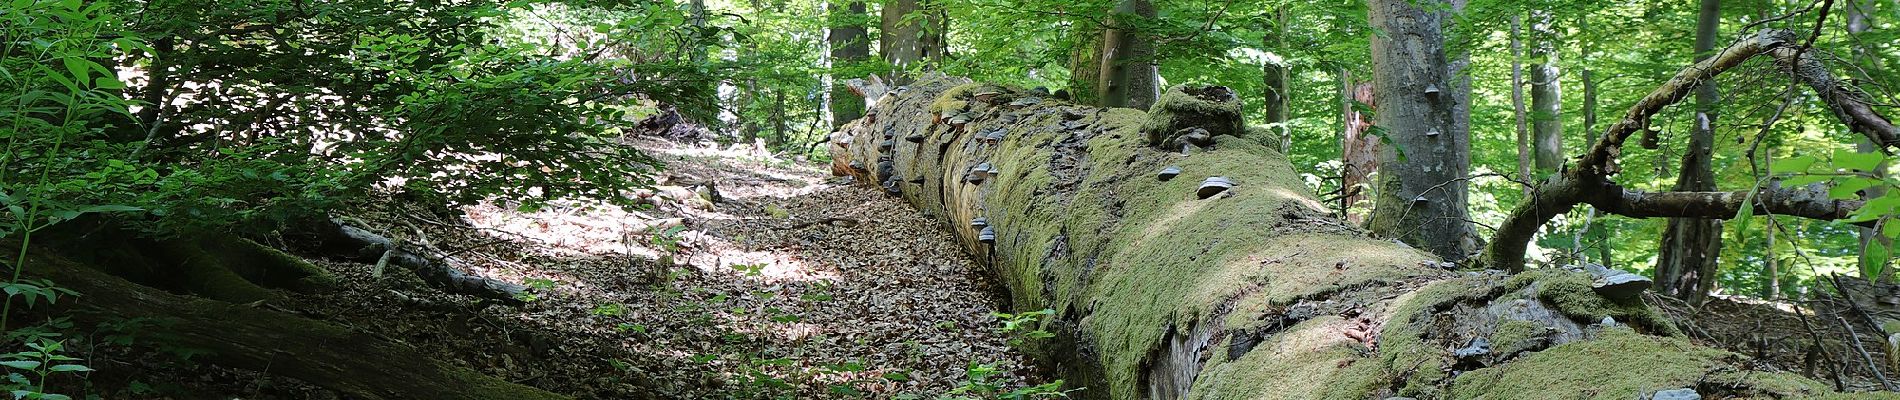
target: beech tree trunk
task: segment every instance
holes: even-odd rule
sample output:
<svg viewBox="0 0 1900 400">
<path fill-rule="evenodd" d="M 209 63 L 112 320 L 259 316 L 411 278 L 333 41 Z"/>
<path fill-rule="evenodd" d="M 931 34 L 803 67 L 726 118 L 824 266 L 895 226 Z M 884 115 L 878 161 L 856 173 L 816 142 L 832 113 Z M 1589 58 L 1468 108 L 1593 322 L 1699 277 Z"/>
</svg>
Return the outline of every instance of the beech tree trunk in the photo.
<svg viewBox="0 0 1900 400">
<path fill-rule="evenodd" d="M 910 82 L 908 68 L 924 59 L 923 39 L 924 27 L 929 24 L 920 18 L 906 18 L 909 14 L 921 12 L 920 0 L 892 0 L 882 4 L 879 49 L 879 54 L 887 62 L 898 70 L 891 73 L 888 80 L 893 85 L 903 85 Z"/>
<path fill-rule="evenodd" d="M 1285 39 L 1287 18 L 1286 7 L 1282 5 L 1274 10 L 1262 41 L 1264 47 L 1280 57 L 1266 62 L 1263 70 L 1264 98 L 1264 109 L 1266 121 L 1278 137 L 1280 146 L 1278 150 L 1284 153 L 1291 150 L 1291 142 L 1290 127 L 1286 125 L 1290 114 L 1290 88 L 1288 83 L 1289 69 L 1284 56 L 1287 50 Z"/>
<path fill-rule="evenodd" d="M 867 31 L 859 19 L 866 16 L 867 10 L 865 2 L 854 0 L 842 2 L 835 2 L 829 5 L 830 25 L 827 40 L 829 44 L 832 67 L 836 69 L 851 70 L 870 58 L 870 42 Z M 844 83 L 835 83 L 831 91 L 829 108 L 833 115 L 832 128 L 837 128 L 845 123 L 862 117 L 864 113 L 865 101 L 863 97 L 854 95 Z"/>
<path fill-rule="evenodd" d="M 1099 77 L 1100 81 L 1096 86 L 1097 96 L 1103 107 L 1122 107 L 1146 110 L 1157 100 L 1159 93 L 1159 77 L 1153 61 L 1155 54 L 1153 39 L 1128 26 L 1131 20 L 1156 17 L 1156 10 L 1149 0 L 1121 0 L 1115 10 L 1116 17 L 1103 35 Z"/>
<path fill-rule="evenodd" d="M 424 356 L 409 347 L 343 327 L 267 310 L 258 306 L 181 296 L 135 284 L 59 257 L 34 253 L 27 263 L 26 276 L 51 280 L 81 295 L 61 302 L 57 315 L 71 316 L 83 326 L 132 320 L 147 321 L 137 328 L 141 337 L 163 338 L 167 346 L 207 350 L 203 361 L 293 378 L 356 398 L 375 399 L 563 399 L 568 397 L 494 378 Z M 12 253 L 17 247 L 0 246 Z"/>
<path fill-rule="evenodd" d="M 1874 5 L 1869 1 L 1850 1 L 1845 4 L 1846 14 L 1846 28 L 1850 35 L 1856 35 L 1866 32 L 1872 24 L 1872 20 L 1865 12 Z M 1891 260 L 1873 260 L 1866 257 L 1860 257 L 1861 271 L 1882 270 L 1881 281 L 1892 282 L 1895 272 L 1890 269 Z M 1868 247 L 1876 241 L 1891 246 L 1891 241 L 1869 227 L 1858 227 L 1857 232 L 1860 243 L 1860 254 L 1867 254 Z M 1857 150 L 1866 153 L 1878 152 L 1880 149 L 1878 145 L 1867 139 L 1857 140 Z M 1883 196 L 1886 190 L 1885 185 L 1876 185 L 1863 191 L 1864 199 L 1873 199 Z M 1871 59 L 1865 44 L 1857 44 L 1853 56 L 1856 63 Z M 1877 166 L 1875 171 L 1868 171 L 1880 176 L 1885 177 L 1887 165 L 1883 162 Z M 1871 263 L 1882 263 L 1877 267 Z"/>
<path fill-rule="evenodd" d="M 1556 50 L 1559 36 L 1554 27 L 1554 18 L 1551 12 L 1546 10 L 1535 10 L 1530 13 L 1529 46 L 1528 55 L 1532 63 L 1530 67 L 1531 103 L 1533 125 L 1535 169 L 1540 172 L 1555 172 L 1564 162 L 1563 143 L 1563 131 L 1561 114 L 1560 77 Z"/>
<path fill-rule="evenodd" d="M 1452 272 L 1436 256 L 1373 237 L 1334 220 L 1309 191 L 1283 156 L 1248 138 L 1219 134 L 1185 154 L 1174 148 L 1152 146 L 1144 132 L 1156 124 L 1193 127 L 1239 123 L 1150 114 L 1131 109 L 1078 106 L 1047 99 L 1028 100 L 1034 93 L 934 75 L 872 105 L 869 117 L 849 124 L 832 141 L 834 170 L 883 189 L 946 223 L 962 247 L 984 263 L 1009 291 L 1013 310 L 1055 310 L 1035 325 L 1058 336 L 1029 342 L 1033 354 L 1060 373 L 1074 397 L 1090 399 L 1341 398 L 1636 398 L 1671 388 L 1695 388 L 1704 396 L 1812 396 L 1828 391 L 1826 385 L 1798 376 L 1743 367 L 1744 357 L 1691 344 L 1640 297 L 1607 298 L 1593 291 L 1590 274 L 1550 269 L 1518 275 Z M 1235 98 L 1215 87 L 1164 95 L 1225 108 Z M 1217 175 L 1234 184 L 1221 191 L 1203 182 Z"/>
<path fill-rule="evenodd" d="M 1449 13 L 1438 8 L 1451 4 L 1437 1 L 1421 3 L 1405 0 L 1374 0 L 1370 9 L 1372 27 L 1386 34 L 1373 36 L 1372 47 L 1377 103 L 1376 126 L 1385 129 L 1385 138 L 1395 146 L 1383 146 L 1374 212 L 1369 225 L 1374 234 L 1398 239 L 1448 260 L 1461 261 L 1480 249 L 1480 241 L 1468 218 L 1467 203 L 1470 143 L 1468 133 L 1468 80 L 1457 77 L 1459 65 L 1446 55 L 1444 27 L 1449 23 Z"/>
<path fill-rule="evenodd" d="M 1697 218 L 1671 218 L 1667 224 L 1660 245 L 1654 281 L 1657 290 L 1693 304 L 1701 304 L 1714 285 L 1722 234 L 1716 220 Z M 1689 145 L 1682 158 L 1681 170 L 1673 190 L 1692 192 L 1714 191 L 1716 187 L 1712 164 L 1716 103 L 1719 99 L 1713 80 L 1697 87 L 1695 94 L 1696 114 Z M 1720 18 L 1719 0 L 1701 0 L 1696 33 L 1695 53 L 1697 62 L 1707 59 L 1713 51 Z"/>
<path fill-rule="evenodd" d="M 1524 96 L 1522 28 L 1522 16 L 1514 11 L 1511 16 L 1510 43 L 1512 60 L 1511 69 L 1511 96 L 1513 106 L 1516 138 L 1517 174 L 1522 179 L 1532 178 L 1533 163 L 1528 121 L 1528 111 Z M 1531 188 L 1523 188 L 1524 193 L 1528 195 Z"/>
</svg>

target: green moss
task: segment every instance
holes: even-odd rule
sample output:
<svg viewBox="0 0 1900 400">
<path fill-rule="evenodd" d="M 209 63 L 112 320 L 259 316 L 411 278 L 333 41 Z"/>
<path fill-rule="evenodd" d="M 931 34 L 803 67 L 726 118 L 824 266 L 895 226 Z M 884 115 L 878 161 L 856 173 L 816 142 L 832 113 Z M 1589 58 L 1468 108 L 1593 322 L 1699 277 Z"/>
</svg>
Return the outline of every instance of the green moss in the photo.
<svg viewBox="0 0 1900 400">
<path fill-rule="evenodd" d="M 1219 351 L 1197 378 L 1187 399 L 1253 399 L 1265 395 L 1278 398 L 1316 399 L 1364 399 L 1381 386 L 1383 373 L 1377 364 L 1360 356 L 1355 342 L 1337 333 L 1349 322 L 1335 316 L 1327 316 L 1304 321 L 1290 328 L 1237 359 L 1227 360 L 1223 351 Z"/>
<path fill-rule="evenodd" d="M 1533 340 L 1544 335 L 1548 332 L 1548 327 L 1534 322 L 1519 320 L 1510 320 L 1499 324 L 1491 336 L 1491 342 L 1498 352 L 1507 354 L 1522 350 Z"/>
<path fill-rule="evenodd" d="M 1697 386 L 1698 382 L 1711 382 L 1747 388 L 1748 394 L 1767 395 L 1776 397 L 1812 395 L 1828 392 L 1824 385 L 1795 375 L 1754 371 L 1736 371 L 1728 361 L 1738 356 L 1723 351 L 1693 345 L 1682 339 L 1643 335 L 1625 328 L 1604 330 L 1595 339 L 1565 344 L 1521 357 L 1508 364 L 1466 372 L 1455 379 L 1448 398 L 1459 399 L 1571 398 L 1582 397 L 1629 399 L 1664 389 Z"/>
<path fill-rule="evenodd" d="M 1240 136 L 1246 134 L 1239 101 L 1214 101 L 1206 100 L 1188 92 L 1206 90 L 1209 86 L 1186 84 L 1175 86 L 1164 92 L 1151 108 L 1141 130 L 1149 145 L 1154 146 L 1164 144 L 1167 137 L 1176 131 L 1188 127 L 1202 127 L 1215 136 Z"/>
<path fill-rule="evenodd" d="M 1538 286 L 1537 297 L 1548 303 L 1571 319 L 1587 323 L 1599 321 L 1606 316 L 1612 317 L 1620 323 L 1641 327 L 1647 332 L 1672 336 L 1682 336 L 1681 331 L 1657 310 L 1639 301 L 1624 303 L 1615 302 L 1596 294 L 1592 288 L 1593 280 L 1587 273 L 1555 270 L 1547 270 L 1519 274 L 1512 282 L 1524 282 L 1535 281 Z"/>
<path fill-rule="evenodd" d="M 1395 308 L 1381 333 L 1379 342 L 1382 365 L 1390 378 L 1399 381 L 1398 394 L 1402 396 L 1427 397 L 1436 395 L 1439 382 L 1449 378 L 1448 369 L 1449 352 L 1441 346 L 1428 343 L 1425 333 L 1432 323 L 1433 310 L 1442 305 L 1484 296 L 1493 291 L 1495 285 L 1476 278 L 1465 278 L 1435 282 L 1394 300 Z"/>
</svg>

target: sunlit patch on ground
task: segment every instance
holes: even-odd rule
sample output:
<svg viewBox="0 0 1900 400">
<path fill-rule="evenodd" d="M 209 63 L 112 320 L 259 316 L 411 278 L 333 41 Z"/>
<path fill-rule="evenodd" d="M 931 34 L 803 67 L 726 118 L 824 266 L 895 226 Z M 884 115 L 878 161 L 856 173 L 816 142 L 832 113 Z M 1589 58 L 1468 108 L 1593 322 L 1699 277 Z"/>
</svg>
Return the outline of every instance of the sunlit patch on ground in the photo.
<svg viewBox="0 0 1900 400">
<path fill-rule="evenodd" d="M 653 201 L 636 210 L 595 202 L 558 201 L 537 210 L 523 210 L 504 200 L 462 207 L 460 217 L 426 216 L 400 206 L 362 217 L 381 227 L 417 227 L 436 249 L 456 253 L 452 264 L 471 272 L 536 288 L 529 304 L 519 307 L 487 305 L 433 291 L 400 274 L 371 278 L 366 265 L 333 265 L 354 289 L 320 299 L 322 311 L 502 378 L 586 398 L 841 398 L 891 398 L 905 393 L 930 398 L 969 383 L 969 369 L 988 365 L 998 371 L 989 381 L 1009 387 L 1046 382 L 998 329 L 992 287 L 943 230 L 908 206 L 874 190 L 830 185 L 816 166 L 764 158 L 743 149 L 729 150 L 635 141 L 668 164 Z"/>
</svg>

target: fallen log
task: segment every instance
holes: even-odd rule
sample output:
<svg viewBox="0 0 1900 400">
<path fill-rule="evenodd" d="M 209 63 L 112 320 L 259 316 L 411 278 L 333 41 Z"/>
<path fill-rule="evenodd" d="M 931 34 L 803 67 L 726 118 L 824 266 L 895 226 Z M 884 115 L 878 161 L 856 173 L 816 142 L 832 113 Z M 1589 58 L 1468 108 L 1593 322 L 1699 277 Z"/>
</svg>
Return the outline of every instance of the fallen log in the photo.
<svg viewBox="0 0 1900 400">
<path fill-rule="evenodd" d="M 1061 374 L 1076 397 L 1107 399 L 1248 398 L 1574 398 L 1636 398 L 1669 389 L 1699 390 L 1703 396 L 1807 396 L 1828 392 L 1827 385 L 1792 374 L 1763 371 L 1737 354 L 1690 344 L 1671 322 L 1638 296 L 1597 294 L 1599 283 L 1584 271 L 1540 270 L 1512 276 L 1496 272 L 1458 272 L 1424 252 L 1368 236 L 1337 221 L 1300 181 L 1285 157 L 1239 132 L 1198 132 L 1178 126 L 1229 126 L 1211 114 L 1167 114 L 1180 109 L 1221 109 L 1227 105 L 1157 107 L 1155 112 L 1075 106 L 1011 88 L 934 75 L 875 100 L 866 118 L 843 125 L 831 144 L 835 171 L 882 189 L 945 221 L 965 249 L 985 263 L 1008 289 L 1013 310 L 1055 310 L 1038 325 L 1057 337 L 1031 343 L 1029 351 Z M 1231 96 L 1196 96 L 1206 102 L 1232 102 Z"/>
<path fill-rule="evenodd" d="M 176 348 L 205 350 L 204 359 L 213 364 L 256 371 L 297 379 L 356 398 L 371 399 L 560 399 L 564 396 L 501 380 L 424 356 L 410 347 L 335 325 L 241 304 L 177 295 L 127 281 L 64 258 L 36 253 L 27 260 L 26 277 L 49 279 L 61 287 L 79 292 L 80 296 L 59 301 L 60 309 L 39 309 L 26 311 L 69 315 L 84 325 L 138 323 L 137 334 Z M 17 247 L 0 246 L 4 251 L 17 252 Z"/>
<path fill-rule="evenodd" d="M 395 265 L 412 271 L 426 283 L 447 293 L 464 294 L 512 305 L 525 304 L 521 295 L 529 290 L 527 286 L 466 273 L 452 265 L 450 256 L 438 253 L 421 246 L 408 245 L 339 220 L 333 220 L 317 228 L 318 246 L 328 255 L 363 263 Z"/>
</svg>

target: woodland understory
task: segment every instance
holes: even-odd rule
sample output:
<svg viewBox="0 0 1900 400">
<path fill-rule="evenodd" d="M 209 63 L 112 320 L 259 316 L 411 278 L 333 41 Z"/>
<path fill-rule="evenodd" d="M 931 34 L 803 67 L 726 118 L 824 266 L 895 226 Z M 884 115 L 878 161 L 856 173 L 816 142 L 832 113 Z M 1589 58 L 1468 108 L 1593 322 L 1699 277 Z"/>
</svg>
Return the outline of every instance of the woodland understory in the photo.
<svg viewBox="0 0 1900 400">
<path fill-rule="evenodd" d="M 702 0 L 338 1 L 0 0 L 0 292 L 0 387 L 16 399 L 1519 399 L 1900 398 L 1900 291 L 1892 243 L 1900 234 L 1900 183 L 1887 169 L 1899 147 L 1900 0 L 1598 1 L 1371 0 L 1324 4 L 1275 0 Z"/>
</svg>

